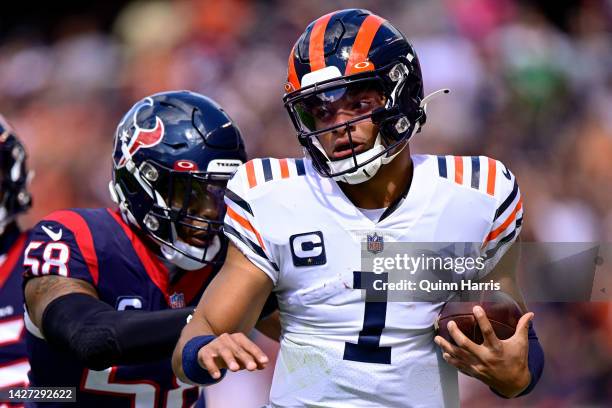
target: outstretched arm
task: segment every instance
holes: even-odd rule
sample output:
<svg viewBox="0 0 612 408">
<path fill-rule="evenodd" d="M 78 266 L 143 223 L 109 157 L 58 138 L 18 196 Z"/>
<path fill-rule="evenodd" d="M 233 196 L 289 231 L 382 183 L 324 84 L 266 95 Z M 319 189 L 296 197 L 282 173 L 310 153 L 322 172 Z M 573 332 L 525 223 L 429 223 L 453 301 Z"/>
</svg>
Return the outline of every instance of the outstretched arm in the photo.
<svg viewBox="0 0 612 408">
<path fill-rule="evenodd" d="M 248 260 L 234 245 L 230 244 L 226 260 L 222 268 L 206 290 L 195 311 L 193 317 L 183 330 L 173 355 L 172 364 L 175 373 L 182 381 L 207 385 L 222 377 L 223 369 L 228 368 L 232 371 L 244 369 L 251 371 L 264 368 L 268 361 L 267 356 L 245 335 L 252 330 L 273 287 L 272 281 L 257 267 Z"/>
<path fill-rule="evenodd" d="M 25 297 L 29 315 L 34 325 L 40 329 L 46 340 L 51 346 L 69 352 L 88 368 L 99 370 L 113 365 L 142 363 L 168 358 L 184 324 L 188 315 L 193 309 L 189 308 L 157 311 L 126 310 L 119 311 L 97 298 L 97 293 L 93 286 L 83 280 L 51 275 L 33 278 L 28 281 L 25 288 Z"/>
</svg>

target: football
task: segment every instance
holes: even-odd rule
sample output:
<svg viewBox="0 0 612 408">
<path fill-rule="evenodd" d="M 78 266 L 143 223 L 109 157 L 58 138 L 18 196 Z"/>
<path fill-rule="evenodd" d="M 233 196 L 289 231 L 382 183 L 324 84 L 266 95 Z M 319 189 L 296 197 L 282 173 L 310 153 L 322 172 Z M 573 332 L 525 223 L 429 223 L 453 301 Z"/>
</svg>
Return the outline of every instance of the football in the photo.
<svg viewBox="0 0 612 408">
<path fill-rule="evenodd" d="M 443 307 L 435 323 L 436 334 L 440 335 L 452 344 L 455 344 L 447 327 L 448 322 L 452 320 L 455 321 L 458 327 L 469 339 L 477 344 L 482 344 L 484 340 L 476 318 L 473 314 L 472 310 L 475 305 L 480 305 L 484 310 L 492 326 L 497 337 L 502 340 L 510 338 L 514 333 L 518 322 L 523 313 L 517 303 L 506 293 L 499 291 L 485 292 L 479 297 L 478 301 L 451 301 L 446 303 Z"/>
</svg>

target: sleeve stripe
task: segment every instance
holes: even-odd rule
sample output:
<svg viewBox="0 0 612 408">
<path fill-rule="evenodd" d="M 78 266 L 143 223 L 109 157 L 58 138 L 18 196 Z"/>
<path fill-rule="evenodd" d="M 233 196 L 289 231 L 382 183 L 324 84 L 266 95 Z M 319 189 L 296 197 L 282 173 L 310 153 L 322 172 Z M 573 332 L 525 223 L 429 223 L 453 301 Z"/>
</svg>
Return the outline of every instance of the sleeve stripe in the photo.
<svg viewBox="0 0 612 408">
<path fill-rule="evenodd" d="M 289 177 L 289 170 L 287 162 L 287 159 L 281 159 L 279 161 L 281 173 L 281 178 L 283 178 L 284 179 Z"/>
<path fill-rule="evenodd" d="M 230 189 L 226 189 L 225 193 L 225 197 L 233 202 L 250 214 L 254 215 L 252 210 L 249 204 L 243 199 L 231 190 Z"/>
<path fill-rule="evenodd" d="M 446 157 L 444 156 L 439 156 L 437 157 L 438 163 L 439 176 L 442 177 L 447 178 L 447 172 Z"/>
<path fill-rule="evenodd" d="M 517 213 L 522 209 L 522 199 L 521 197 L 512 212 L 504 222 L 497 228 L 489 233 L 489 234 L 485 240 L 485 245 L 489 241 L 493 240 L 503 232 L 507 229 L 510 224 L 515 221 Z"/>
<path fill-rule="evenodd" d="M 51 214 L 42 221 L 53 221 L 61 224 L 72 231 L 78 246 L 86 263 L 91 276 L 95 285 L 98 285 L 99 273 L 98 260 L 93 240 L 92 234 L 87 223 L 83 217 L 74 211 L 62 210 Z"/>
<path fill-rule="evenodd" d="M 471 159 L 472 170 L 471 179 L 471 186 L 472 188 L 479 189 L 480 176 L 480 160 L 479 156 L 472 156 Z"/>
<path fill-rule="evenodd" d="M 305 174 L 305 168 L 304 164 L 303 159 L 295 159 L 295 161 L 297 173 L 300 176 Z"/>
<path fill-rule="evenodd" d="M 493 249 L 486 251 L 486 257 L 487 259 L 491 258 L 496 254 L 500 247 L 510 241 L 515 237 L 517 229 L 514 229 L 512 232 L 500 240 Z"/>
<path fill-rule="evenodd" d="M 518 217 L 515 223 L 516 227 L 516 228 L 520 228 L 522 225 L 523 219 L 522 215 L 519 219 Z"/>
<path fill-rule="evenodd" d="M 269 158 L 265 158 L 261 160 L 263 168 L 265 182 L 272 180 L 273 176 L 272 173 L 272 169 L 271 165 L 270 160 Z"/>
<path fill-rule="evenodd" d="M 463 184 L 463 157 L 461 156 L 456 156 L 454 157 L 455 167 L 455 182 L 458 184 Z"/>
<path fill-rule="evenodd" d="M 492 196 L 494 196 L 495 192 L 496 170 L 496 162 L 493 158 L 488 158 L 488 166 L 487 189 L 487 193 Z"/>
<path fill-rule="evenodd" d="M 501 205 L 496 211 L 494 221 L 498 219 L 501 214 L 503 214 L 510 205 L 515 199 L 518 192 L 518 184 L 515 178 L 513 189 L 509 196 L 507 197 Z"/>
<path fill-rule="evenodd" d="M 225 232 L 232 235 L 244 244 L 255 253 L 265 260 L 277 271 L 279 271 L 278 266 L 273 262 L 268 259 L 265 253 L 262 248 L 257 245 L 249 239 L 240 234 L 236 229 L 225 223 L 224 230 Z"/>
<path fill-rule="evenodd" d="M 245 166 L 246 170 L 249 187 L 252 188 L 256 186 L 257 182 L 255 173 L 254 164 L 253 160 L 247 162 Z"/>
<path fill-rule="evenodd" d="M 258 232 L 246 218 L 244 218 L 237 213 L 230 207 L 228 205 L 227 210 L 227 215 L 239 224 L 244 228 L 252 232 L 256 236 L 259 243 L 262 248 L 265 248 L 262 238 Z"/>
</svg>

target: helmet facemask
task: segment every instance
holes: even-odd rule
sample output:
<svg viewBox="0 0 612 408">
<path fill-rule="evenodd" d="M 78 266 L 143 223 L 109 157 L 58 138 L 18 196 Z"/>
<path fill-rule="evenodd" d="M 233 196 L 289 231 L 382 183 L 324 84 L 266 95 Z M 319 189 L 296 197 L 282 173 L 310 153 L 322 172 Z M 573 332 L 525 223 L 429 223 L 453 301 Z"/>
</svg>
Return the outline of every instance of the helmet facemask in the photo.
<svg viewBox="0 0 612 408">
<path fill-rule="evenodd" d="M 208 264 L 217 264 L 223 261 L 218 255 L 226 245 L 222 232 L 223 218 L 225 214 L 224 193 L 231 174 L 227 173 L 174 170 L 151 161 L 145 161 L 133 172 L 134 180 L 140 184 L 153 201 L 151 208 L 141 219 L 128 209 L 128 211 L 146 233 L 161 245 L 162 254 L 170 261 L 183 269 L 190 270 L 198 269 Z"/>
<path fill-rule="evenodd" d="M 28 188 L 33 176 L 33 172 L 28 170 L 26 166 L 26 154 L 24 148 L 18 140 L 13 134 L 7 132 L 0 136 L 0 218 L 0 235 L 4 233 L 6 227 L 14 221 L 18 215 L 26 211 L 31 207 L 32 201 Z M 0 117 L 0 131 L 7 128 L 7 125 L 2 126 L 2 117 Z"/>
<path fill-rule="evenodd" d="M 402 100 L 401 93 L 410 75 L 407 63 L 399 63 L 377 70 L 359 74 L 320 81 L 284 96 L 285 103 L 298 133 L 298 138 L 313 161 L 313 165 L 322 176 L 354 185 L 371 179 L 383 165 L 389 163 L 405 146 L 409 138 L 418 131 L 424 120 L 424 113 L 420 106 L 420 101 L 414 100 L 408 101 Z M 355 134 L 356 126 L 373 125 L 376 136 L 373 141 L 369 140 L 370 147 Z M 349 119 L 339 123 L 335 116 L 342 113 Z M 335 150 L 330 148 L 329 139 L 335 144 Z M 328 116 L 332 121 L 326 123 Z"/>
<path fill-rule="evenodd" d="M 144 225 L 152 237 L 162 243 L 162 252 L 166 258 L 184 269 L 196 269 L 204 264 L 219 262 L 215 259 L 225 244 L 222 233 L 223 219 L 225 214 L 224 193 L 230 175 L 225 173 L 197 172 L 187 172 L 170 169 L 155 164 L 155 170 L 151 169 L 152 162 L 144 162 L 145 174 L 158 172 L 157 179 L 152 183 L 162 200 L 156 201 L 144 218 Z"/>
</svg>

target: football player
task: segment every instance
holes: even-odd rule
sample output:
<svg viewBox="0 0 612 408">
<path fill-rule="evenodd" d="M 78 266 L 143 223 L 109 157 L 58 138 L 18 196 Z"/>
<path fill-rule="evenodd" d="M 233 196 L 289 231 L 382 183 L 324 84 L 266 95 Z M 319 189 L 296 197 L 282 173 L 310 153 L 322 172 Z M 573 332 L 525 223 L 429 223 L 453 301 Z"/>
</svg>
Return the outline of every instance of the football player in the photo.
<svg viewBox="0 0 612 408">
<path fill-rule="evenodd" d="M 451 323 L 450 331 L 457 346 L 434 334 L 434 321 L 445 302 L 367 301 L 369 275 L 361 271 L 361 245 L 369 235 L 373 250 L 380 250 L 381 242 L 423 242 L 476 243 L 485 264 L 482 273 L 495 280 L 525 308 L 512 275 L 495 265 L 511 263 L 504 255 L 520 233 L 522 218 L 522 202 L 516 179 L 501 162 L 485 157 L 411 155 L 407 141 L 425 125 L 425 98 L 418 56 L 403 34 L 384 19 L 366 10 L 350 9 L 330 13 L 311 23 L 290 52 L 284 102 L 308 157 L 301 159 L 256 159 L 242 165 L 228 184 L 225 232 L 233 244 L 228 253 L 228 261 L 206 291 L 190 323 L 185 327 L 173 356 L 173 368 L 182 380 L 207 385 L 221 379 L 226 370 L 259 369 L 268 358 L 245 337 L 271 290 L 277 295 L 283 330 L 270 398 L 273 406 L 362 407 L 459 406 L 457 367 L 487 384 L 498 394 L 509 398 L 529 392 L 538 380 L 543 364 L 542 352 L 530 323 L 533 313 L 524 313 L 512 339 L 497 340 L 481 307 L 473 310 L 486 339 L 482 346 L 471 342 Z"/>
<path fill-rule="evenodd" d="M 227 244 L 221 232 L 225 207 L 223 200 L 226 183 L 239 165 L 246 161 L 244 142 L 238 128 L 221 107 L 207 97 L 187 91 L 157 93 L 136 103 L 125 115 L 117 127 L 114 143 L 112 180 L 109 186 L 111 195 L 118 208 L 72 209 L 51 213 L 33 228 L 24 254 L 27 343 L 31 366 L 30 379 L 33 386 L 76 386 L 76 407 L 189 407 L 198 397 L 198 388 L 176 379 L 171 370 L 170 356 L 181 330 L 206 286 L 224 260 Z"/>
<path fill-rule="evenodd" d="M 31 196 L 27 189 L 31 174 L 28 170 L 26 164 L 26 153 L 16 134 L 0 114 L 0 390 L 12 386 L 24 386 L 28 384 L 27 373 L 29 369 L 26 352 L 24 324 L 23 319 L 23 300 L 21 284 L 21 264 L 20 260 L 28 232 L 21 231 L 17 223 L 17 217 L 29 209 L 31 205 Z"/>
</svg>

